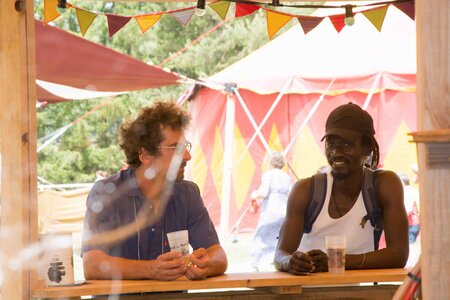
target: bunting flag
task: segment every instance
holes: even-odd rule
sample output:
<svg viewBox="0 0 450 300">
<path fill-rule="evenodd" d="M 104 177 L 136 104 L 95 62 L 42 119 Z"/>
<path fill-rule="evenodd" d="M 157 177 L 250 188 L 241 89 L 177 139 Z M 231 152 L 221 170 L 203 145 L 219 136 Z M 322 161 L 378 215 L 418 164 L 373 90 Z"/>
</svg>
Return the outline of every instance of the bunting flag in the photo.
<svg viewBox="0 0 450 300">
<path fill-rule="evenodd" d="M 297 19 L 303 29 L 304 33 L 306 34 L 320 24 L 324 17 L 316 17 L 302 16 L 298 16 Z"/>
<path fill-rule="evenodd" d="M 107 18 L 109 36 L 110 38 L 130 21 L 131 17 L 122 16 L 110 14 L 105 14 Z"/>
<path fill-rule="evenodd" d="M 59 0 L 44 0 L 44 23 L 46 23 L 46 24 L 54 20 L 60 16 L 56 9 L 58 1 Z"/>
<path fill-rule="evenodd" d="M 342 30 L 345 25 L 345 15 L 331 15 L 333 16 L 329 16 L 329 18 L 335 28 L 338 33 Z"/>
<path fill-rule="evenodd" d="M 189 22 L 191 18 L 195 11 L 195 9 L 194 7 L 190 7 L 190 8 L 180 10 L 169 12 L 169 14 L 173 16 L 176 20 L 184 26 L 186 26 Z"/>
<path fill-rule="evenodd" d="M 385 6 L 378 9 L 370 10 L 362 12 L 365 17 L 376 27 L 378 31 L 382 31 L 381 30 L 387 11 L 388 6 Z"/>
<path fill-rule="evenodd" d="M 97 16 L 97 14 L 84 10 L 77 8 L 75 8 L 76 10 L 77 19 L 79 24 L 80 30 L 82 34 L 83 37 L 94 20 Z"/>
<path fill-rule="evenodd" d="M 109 37 L 111 37 L 128 23 L 131 18 L 134 18 L 143 33 L 156 24 L 164 14 L 169 14 L 185 27 L 189 23 L 195 11 L 195 6 L 179 9 L 161 12 L 157 12 L 140 15 L 130 16 L 125 16 L 95 13 L 81 9 L 67 2 L 67 9 L 71 8 L 75 8 L 78 21 L 82 35 L 84 36 L 90 26 L 98 15 L 104 15 L 107 17 Z M 309 33 L 313 29 L 320 24 L 325 17 L 318 17 L 289 14 L 268 9 L 255 4 L 248 4 L 236 2 L 235 18 L 249 15 L 260 9 L 265 9 L 268 34 L 269 39 L 273 38 L 275 34 L 293 18 L 296 17 L 305 34 Z M 415 11 L 414 0 L 409 0 L 411 1 L 398 3 L 393 2 L 388 4 L 380 3 L 385 5 L 379 7 L 357 12 L 362 13 L 372 24 L 379 31 L 381 31 L 387 11 L 389 5 L 393 5 L 414 20 L 415 16 Z M 59 17 L 60 13 L 56 10 L 57 6 L 58 0 L 44 0 L 44 23 L 48 23 Z M 226 19 L 231 3 L 230 1 L 218 1 L 207 4 L 222 20 Z M 345 27 L 345 14 L 327 16 L 338 33 Z"/>
<path fill-rule="evenodd" d="M 258 10 L 261 8 L 260 6 L 251 4 L 246 4 L 236 3 L 236 7 L 235 16 L 236 18 L 245 16 L 249 15 Z"/>
<path fill-rule="evenodd" d="M 225 20 L 226 17 L 230 6 L 230 2 L 226 1 L 218 1 L 220 2 L 215 2 L 208 5 L 210 7 L 211 7 L 222 20 Z"/>
<path fill-rule="evenodd" d="M 268 35 L 269 39 L 272 39 L 275 34 L 294 17 L 291 15 L 280 13 L 270 10 L 266 10 L 266 15 L 267 25 Z"/>
<path fill-rule="evenodd" d="M 143 33 L 144 33 L 150 28 L 161 18 L 162 14 L 151 14 L 153 15 L 148 15 L 136 16 L 135 19 L 142 32 Z"/>
<path fill-rule="evenodd" d="M 412 1 L 399 3 L 392 4 L 408 16 L 413 20 L 415 20 L 415 1 L 413 0 Z"/>
</svg>

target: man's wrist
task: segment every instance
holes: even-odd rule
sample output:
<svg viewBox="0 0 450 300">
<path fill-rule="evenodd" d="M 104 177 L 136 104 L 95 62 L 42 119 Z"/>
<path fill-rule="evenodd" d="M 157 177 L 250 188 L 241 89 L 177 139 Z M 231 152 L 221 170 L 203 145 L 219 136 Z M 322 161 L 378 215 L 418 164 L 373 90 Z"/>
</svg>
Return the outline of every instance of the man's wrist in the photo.
<svg viewBox="0 0 450 300">
<path fill-rule="evenodd" d="M 289 272 L 290 270 L 290 262 L 292 255 L 293 254 L 284 256 L 280 265 L 282 271 Z"/>
</svg>

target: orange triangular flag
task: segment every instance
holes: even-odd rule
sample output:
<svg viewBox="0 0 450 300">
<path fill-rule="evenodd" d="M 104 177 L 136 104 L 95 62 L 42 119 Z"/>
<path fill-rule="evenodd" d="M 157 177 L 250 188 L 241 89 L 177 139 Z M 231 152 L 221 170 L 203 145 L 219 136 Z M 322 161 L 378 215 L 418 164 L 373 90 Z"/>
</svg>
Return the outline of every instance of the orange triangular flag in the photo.
<svg viewBox="0 0 450 300">
<path fill-rule="evenodd" d="M 329 16 L 329 18 L 335 28 L 338 33 L 342 30 L 345 25 L 345 15 L 331 15 L 333 16 Z"/>
<path fill-rule="evenodd" d="M 386 15 L 388 6 L 387 5 L 380 8 L 375 9 L 362 12 L 365 17 L 376 27 L 378 31 L 381 31 L 382 26 Z"/>
<path fill-rule="evenodd" d="M 56 9 L 58 1 L 59 0 L 44 0 L 44 23 L 47 23 L 52 21 L 59 17 L 60 15 L 57 11 Z"/>
<path fill-rule="evenodd" d="M 77 18 L 80 28 L 80 30 L 83 36 L 84 36 L 87 30 L 90 26 L 94 20 L 97 16 L 97 14 L 87 11 L 77 8 L 76 7 L 76 12 Z"/>
<path fill-rule="evenodd" d="M 320 17 L 302 16 L 297 16 L 298 21 L 303 29 L 304 33 L 306 34 L 313 29 L 319 25 L 324 18 L 325 17 Z"/>
<path fill-rule="evenodd" d="M 110 38 L 130 21 L 131 17 L 126 16 L 122 16 L 110 14 L 105 14 L 107 18 L 109 36 Z"/>
<path fill-rule="evenodd" d="M 208 5 L 208 6 L 212 8 L 222 20 L 225 20 L 227 14 L 230 6 L 230 2 L 226 1 L 218 1 L 220 2 L 215 2 Z"/>
<path fill-rule="evenodd" d="M 195 11 L 195 8 L 186 8 L 188 9 L 176 10 L 178 11 L 169 12 L 170 16 L 171 15 L 179 22 L 184 26 L 186 26 L 189 22 L 191 18 Z"/>
<path fill-rule="evenodd" d="M 143 33 L 144 33 L 150 28 L 161 18 L 162 14 L 163 13 L 158 14 L 146 15 L 136 16 L 135 19 L 142 32 Z"/>
<path fill-rule="evenodd" d="M 266 9 L 266 15 L 268 34 L 270 40 L 273 36 L 287 23 L 294 17 L 291 15 L 286 14 Z"/>
</svg>

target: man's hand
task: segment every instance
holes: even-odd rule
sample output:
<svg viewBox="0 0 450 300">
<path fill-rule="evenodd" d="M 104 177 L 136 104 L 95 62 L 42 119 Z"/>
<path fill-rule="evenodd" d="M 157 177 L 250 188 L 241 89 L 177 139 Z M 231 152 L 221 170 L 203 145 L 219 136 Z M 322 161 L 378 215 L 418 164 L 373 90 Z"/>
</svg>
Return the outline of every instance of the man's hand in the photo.
<svg viewBox="0 0 450 300">
<path fill-rule="evenodd" d="M 312 260 L 313 262 L 314 267 L 315 267 L 313 272 L 327 272 L 328 270 L 328 258 L 327 254 L 320 250 L 316 249 L 314 250 L 308 251 L 307 253 Z"/>
<path fill-rule="evenodd" d="M 188 279 L 193 280 L 201 279 L 205 278 L 211 274 L 214 269 L 214 265 L 206 249 L 200 248 L 192 252 L 190 256 L 190 263 L 186 273 L 185 274 Z"/>
<path fill-rule="evenodd" d="M 162 280 L 174 280 L 185 274 L 188 269 L 187 265 L 185 263 L 181 258 L 181 253 L 177 252 L 170 252 L 159 255 L 157 259 L 152 261 L 149 268 L 150 278 Z"/>
<path fill-rule="evenodd" d="M 310 273 L 315 272 L 315 267 L 313 259 L 307 254 L 309 253 L 304 253 L 299 251 L 295 251 L 290 257 L 289 262 L 289 266 L 287 270 L 290 273 L 294 275 L 306 275 Z"/>
</svg>

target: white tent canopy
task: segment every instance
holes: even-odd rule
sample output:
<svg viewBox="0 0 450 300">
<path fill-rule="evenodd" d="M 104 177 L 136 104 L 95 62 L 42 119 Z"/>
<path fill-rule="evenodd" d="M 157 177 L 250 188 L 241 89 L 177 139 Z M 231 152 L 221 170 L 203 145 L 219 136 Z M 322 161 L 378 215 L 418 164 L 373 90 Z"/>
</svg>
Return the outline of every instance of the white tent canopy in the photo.
<svg viewBox="0 0 450 300">
<path fill-rule="evenodd" d="M 389 6 L 381 32 L 361 13 L 355 14 L 355 24 L 351 26 L 345 26 L 340 33 L 335 30 L 330 20 L 326 18 L 313 30 L 305 35 L 300 26 L 296 25 L 285 33 L 248 56 L 220 72 L 210 77 L 205 81 L 216 84 L 236 83 L 239 88 L 247 89 L 260 94 L 267 94 L 280 92 L 285 84 L 291 80 L 294 80 L 286 93 L 302 93 L 311 92 L 311 88 L 320 92 L 325 89 L 324 83 L 317 85 L 316 79 L 325 80 L 328 84 L 332 78 L 351 78 L 351 85 L 354 90 L 367 88 L 367 78 L 380 73 L 384 76 L 394 76 L 398 74 L 416 74 L 416 51 L 415 22 L 402 12 L 393 6 Z M 339 88 L 339 84 L 334 87 Z"/>
</svg>

